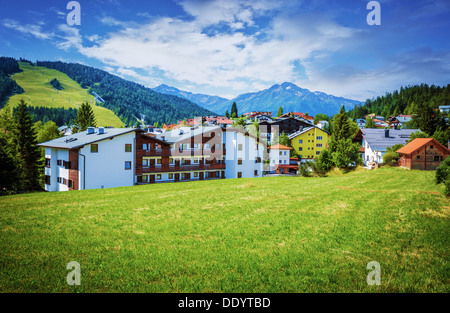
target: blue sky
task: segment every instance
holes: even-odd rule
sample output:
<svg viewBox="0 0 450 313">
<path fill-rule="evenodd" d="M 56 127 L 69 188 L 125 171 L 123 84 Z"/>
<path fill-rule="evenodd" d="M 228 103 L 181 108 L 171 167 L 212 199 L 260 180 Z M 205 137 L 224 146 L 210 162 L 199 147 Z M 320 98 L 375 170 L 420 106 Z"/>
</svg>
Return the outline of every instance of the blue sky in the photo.
<svg viewBox="0 0 450 313">
<path fill-rule="evenodd" d="M 100 0 L 78 1 L 81 7 L 81 25 L 68 26 L 66 18 L 70 10 L 66 9 L 68 1 L 44 1 L 0 0 L 0 55 L 33 60 L 56 60 L 86 64 L 151 87 L 164 83 L 188 91 L 232 98 L 242 93 L 257 91 L 287 81 L 312 91 L 320 91 L 357 100 L 363 100 L 398 89 L 402 86 L 423 83 L 441 85 L 450 83 L 450 0 L 379 1 L 381 8 L 381 25 L 371 26 L 366 23 L 368 13 L 366 0 L 337 1 L 291 0 L 186 0 L 142 1 Z"/>
</svg>

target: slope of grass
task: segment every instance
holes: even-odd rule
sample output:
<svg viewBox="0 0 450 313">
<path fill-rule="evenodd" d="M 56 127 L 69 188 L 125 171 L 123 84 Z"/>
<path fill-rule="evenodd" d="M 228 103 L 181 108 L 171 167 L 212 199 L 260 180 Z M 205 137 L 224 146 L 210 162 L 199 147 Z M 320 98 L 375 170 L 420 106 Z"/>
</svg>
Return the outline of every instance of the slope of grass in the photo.
<svg viewBox="0 0 450 313">
<path fill-rule="evenodd" d="M 274 177 L 162 184 L 98 190 L 17 195 L 0 198 L 0 291 L 7 292 L 449 292 L 449 240 L 450 236 L 449 201 L 441 194 L 443 187 L 433 184 L 434 172 L 409 171 L 396 168 L 383 168 L 373 171 L 364 171 L 324 178 Z M 67 265 L 72 260 L 81 264 L 81 286 L 70 286 L 66 284 Z M 369 272 L 366 267 L 370 261 L 378 261 L 381 267 L 381 286 L 369 286 L 365 280 Z"/>
<path fill-rule="evenodd" d="M 82 102 L 87 102 L 92 105 L 98 126 L 124 127 L 124 123 L 109 109 L 95 105 L 95 101 L 93 96 L 89 94 L 87 89 L 83 89 L 79 84 L 71 79 L 65 74 L 55 70 L 44 67 L 36 66 L 32 66 L 27 63 L 19 62 L 20 68 L 24 71 L 11 76 L 24 90 L 24 93 L 11 96 L 8 102 L 13 106 L 16 106 L 22 97 L 29 106 L 39 106 L 52 108 L 80 108 Z M 54 77 L 58 80 L 64 89 L 60 90 L 54 89 L 50 82 Z"/>
</svg>

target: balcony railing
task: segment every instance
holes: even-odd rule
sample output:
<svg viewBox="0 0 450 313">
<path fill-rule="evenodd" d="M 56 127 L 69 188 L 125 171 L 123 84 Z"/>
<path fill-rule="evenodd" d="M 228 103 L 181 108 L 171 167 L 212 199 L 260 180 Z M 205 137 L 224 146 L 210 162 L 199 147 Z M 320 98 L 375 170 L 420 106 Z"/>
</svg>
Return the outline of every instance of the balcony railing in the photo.
<svg viewBox="0 0 450 313">
<path fill-rule="evenodd" d="M 140 167 L 136 167 L 136 174 L 147 173 L 159 173 L 164 172 L 185 171 L 208 170 L 225 169 L 225 163 L 214 163 L 210 164 L 201 164 L 179 165 L 168 165 L 156 166 Z"/>
</svg>

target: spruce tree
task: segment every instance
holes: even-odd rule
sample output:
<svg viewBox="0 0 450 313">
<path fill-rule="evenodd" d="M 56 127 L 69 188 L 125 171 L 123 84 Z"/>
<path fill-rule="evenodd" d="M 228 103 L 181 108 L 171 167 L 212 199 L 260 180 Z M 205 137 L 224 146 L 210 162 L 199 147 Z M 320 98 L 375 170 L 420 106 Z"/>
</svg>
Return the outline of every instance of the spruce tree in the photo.
<svg viewBox="0 0 450 313">
<path fill-rule="evenodd" d="M 240 115 L 238 115 L 238 111 L 236 102 L 233 102 L 231 108 L 231 113 L 230 113 L 232 118 L 236 118 Z"/>
<path fill-rule="evenodd" d="M 43 164 L 39 148 L 37 145 L 37 139 L 34 131 L 32 119 L 30 112 L 27 110 L 27 106 L 23 99 L 22 99 L 19 104 L 14 116 L 15 126 L 13 133 L 13 138 L 18 159 L 20 166 L 22 187 L 29 191 L 42 189 L 40 183 L 41 169 L 43 168 Z"/>
<path fill-rule="evenodd" d="M 80 109 L 78 110 L 77 119 L 76 119 L 73 131 L 74 133 L 82 131 L 84 131 L 89 127 L 96 127 L 95 117 L 91 106 L 89 103 L 85 102 L 86 103 L 82 103 Z"/>
<path fill-rule="evenodd" d="M 277 113 L 277 117 L 281 117 L 279 116 L 283 115 L 283 108 L 280 106 Z"/>
</svg>

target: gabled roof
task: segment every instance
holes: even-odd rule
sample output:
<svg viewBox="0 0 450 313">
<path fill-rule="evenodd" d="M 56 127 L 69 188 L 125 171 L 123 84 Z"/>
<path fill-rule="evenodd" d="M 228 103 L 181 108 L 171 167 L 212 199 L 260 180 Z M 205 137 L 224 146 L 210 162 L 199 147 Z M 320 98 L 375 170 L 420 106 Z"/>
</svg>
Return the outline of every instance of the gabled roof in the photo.
<svg viewBox="0 0 450 313">
<path fill-rule="evenodd" d="M 37 146 L 50 147 L 54 148 L 67 149 L 73 149 L 80 148 L 86 145 L 101 141 L 107 139 L 111 139 L 116 136 L 123 135 L 131 132 L 140 131 L 136 128 L 104 128 L 104 133 L 99 135 L 98 128 L 96 128 L 93 134 L 88 134 L 87 130 L 67 136 L 65 136 L 45 142 L 37 144 Z"/>
<path fill-rule="evenodd" d="M 279 144 L 275 144 L 277 145 L 270 146 L 269 149 L 276 150 L 292 150 L 292 148 Z"/>
<path fill-rule="evenodd" d="M 322 131 L 328 134 L 329 134 L 328 132 L 324 130 L 319 127 L 315 126 L 311 126 L 302 129 L 288 136 L 289 139 L 292 139 L 298 136 L 311 130 L 312 129 L 317 128 L 317 129 Z"/>
<path fill-rule="evenodd" d="M 450 154 L 450 150 L 446 147 L 434 139 L 432 138 L 417 138 L 412 141 L 403 147 L 396 151 L 397 153 L 402 154 L 411 154 L 417 150 L 425 146 L 431 142 L 436 145 L 441 147 L 442 148 Z"/>
<path fill-rule="evenodd" d="M 419 129 L 388 129 L 365 128 L 361 129 L 364 139 L 372 150 L 386 151 L 387 147 L 391 147 L 397 144 L 404 144 L 410 139 L 409 136 L 414 132 L 419 131 Z M 388 137 L 385 136 L 387 130 L 389 133 Z"/>
</svg>

